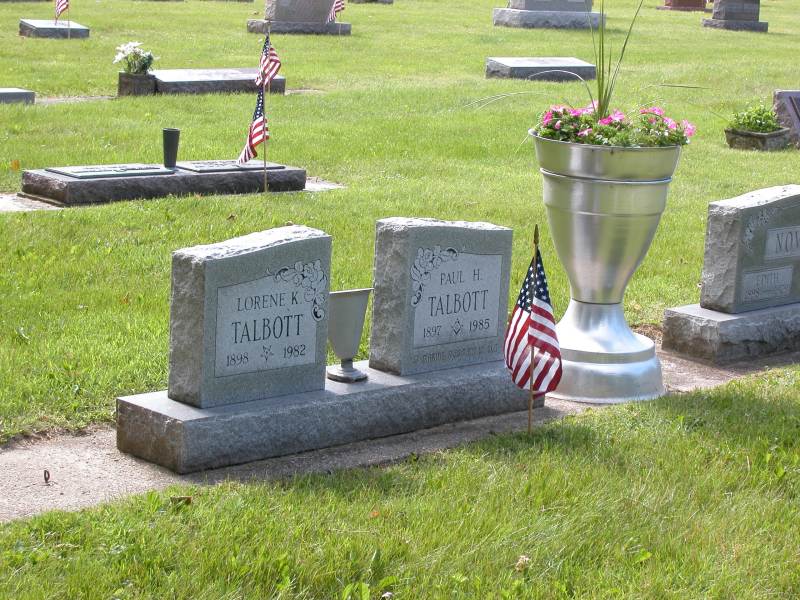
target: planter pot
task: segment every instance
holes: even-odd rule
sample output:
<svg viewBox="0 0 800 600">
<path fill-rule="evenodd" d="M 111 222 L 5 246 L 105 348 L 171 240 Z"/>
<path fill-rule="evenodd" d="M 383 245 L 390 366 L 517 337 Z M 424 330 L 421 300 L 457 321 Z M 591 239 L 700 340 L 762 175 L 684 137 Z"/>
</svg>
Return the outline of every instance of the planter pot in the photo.
<svg viewBox="0 0 800 600">
<path fill-rule="evenodd" d="M 118 85 L 118 96 L 127 96 L 150 95 L 154 94 L 156 86 L 155 78 L 149 74 L 138 74 L 119 72 Z"/>
<path fill-rule="evenodd" d="M 730 129 L 725 130 L 726 139 L 729 147 L 737 149 L 767 151 L 784 150 L 790 144 L 791 130 L 788 128 L 783 128 L 777 131 L 768 133 L 761 133 Z"/>
<path fill-rule="evenodd" d="M 680 156 L 680 146 L 653 148 L 604 147 L 554 141 L 534 136 L 536 151 L 543 179 L 543 196 L 554 246 L 570 280 L 571 299 L 565 315 L 556 327 L 562 354 L 563 374 L 559 388 L 550 396 L 579 402 L 612 403 L 656 398 L 664 393 L 662 374 L 653 341 L 632 331 L 625 320 L 622 303 L 627 284 L 647 253 L 666 205 L 668 187 Z"/>
</svg>

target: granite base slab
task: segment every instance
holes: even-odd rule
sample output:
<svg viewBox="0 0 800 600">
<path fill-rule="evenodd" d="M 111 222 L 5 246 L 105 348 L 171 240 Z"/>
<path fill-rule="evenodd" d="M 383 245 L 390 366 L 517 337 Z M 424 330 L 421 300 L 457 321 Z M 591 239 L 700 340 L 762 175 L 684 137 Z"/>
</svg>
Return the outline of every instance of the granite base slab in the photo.
<svg viewBox="0 0 800 600">
<path fill-rule="evenodd" d="M 664 316 L 662 349 L 710 361 L 715 364 L 722 364 L 800 349 L 800 303 L 735 314 L 724 313 L 703 308 L 698 304 L 666 309 Z"/>
<path fill-rule="evenodd" d="M 598 28 L 601 21 L 601 14 L 597 12 L 567 11 L 536 11 L 505 8 L 495 8 L 493 12 L 493 25 L 500 26 L 526 28 L 584 29 Z"/>
<path fill-rule="evenodd" d="M 722 19 L 711 19 L 703 19 L 702 23 L 704 27 L 707 27 L 737 31 L 768 32 L 768 22 Z"/>
<path fill-rule="evenodd" d="M 74 205 L 111 202 L 125 200 L 159 198 L 171 195 L 218 195 L 255 193 L 264 191 L 264 175 L 261 169 L 201 172 L 178 168 L 171 174 L 144 175 L 132 177 L 101 177 L 90 179 L 81 179 L 45 170 L 29 170 L 22 173 L 22 192 L 29 195 L 62 205 Z M 270 168 L 267 179 L 270 192 L 304 190 L 306 181 L 306 170 L 296 167 L 279 165 L 277 169 Z"/>
<path fill-rule="evenodd" d="M 487 78 L 508 78 L 547 81 L 576 81 L 579 77 L 585 80 L 592 80 L 596 78 L 596 68 L 593 64 L 571 57 L 488 57 L 486 63 L 486 69 L 485 73 Z"/>
<path fill-rule="evenodd" d="M 165 391 L 117 398 L 117 449 L 181 473 L 186 473 L 394 435 L 454 422 L 527 409 L 528 392 L 513 385 L 503 361 L 499 361 L 402 377 L 371 369 L 364 360 L 354 365 L 369 375 L 366 382 L 351 384 L 328 381 L 324 390 L 206 409 L 200 409 L 170 400 Z"/>
<path fill-rule="evenodd" d="M 351 35 L 351 24 L 337 22 L 323 23 L 272 21 L 271 26 L 271 33 L 300 34 L 339 35 Z M 256 33 L 263 34 L 267 33 L 267 21 L 263 19 L 252 19 L 247 21 L 247 31 L 250 33 Z"/>
<path fill-rule="evenodd" d="M 57 39 L 84 39 L 89 37 L 90 29 L 74 21 L 64 21 L 25 19 L 20 19 L 19 24 L 19 35 L 27 37 L 33 37 Z"/>
<path fill-rule="evenodd" d="M 217 69 L 183 69 L 155 70 L 150 73 L 155 79 L 155 92 L 162 94 L 185 94 L 257 92 L 259 88 L 254 82 L 258 71 L 256 68 L 219 68 Z M 284 94 L 286 89 L 286 80 L 284 76 L 278 75 L 272 81 L 270 85 L 270 93 Z"/>
<path fill-rule="evenodd" d="M 35 103 L 35 92 L 19 88 L 0 88 L 0 104 L 18 103 L 31 104 Z"/>
</svg>

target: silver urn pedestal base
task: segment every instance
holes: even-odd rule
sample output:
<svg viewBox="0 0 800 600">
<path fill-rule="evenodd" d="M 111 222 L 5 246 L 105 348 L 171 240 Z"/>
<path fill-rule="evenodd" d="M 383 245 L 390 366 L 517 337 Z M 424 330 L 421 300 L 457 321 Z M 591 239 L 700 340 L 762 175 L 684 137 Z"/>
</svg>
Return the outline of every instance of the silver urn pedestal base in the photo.
<svg viewBox="0 0 800 600">
<path fill-rule="evenodd" d="M 547 394 L 551 398 L 598 404 L 605 404 L 654 399 L 665 393 L 660 362 L 656 356 L 655 345 L 652 340 L 630 330 L 625 320 L 622 304 L 593 304 L 571 300 L 566 313 L 557 325 L 556 330 L 561 348 L 563 375 L 557 391 Z"/>
<path fill-rule="evenodd" d="M 558 388 L 549 397 L 598 404 L 616 403 L 657 398 L 665 393 L 662 374 L 653 341 L 632 331 L 625 320 L 622 303 L 627 284 L 643 260 L 652 242 L 665 207 L 669 184 L 680 157 L 680 146 L 656 147 L 629 147 L 595 146 L 544 139 L 533 134 L 543 185 L 543 197 L 555 249 L 570 281 L 570 303 L 556 330 L 561 350 L 563 374 Z"/>
<path fill-rule="evenodd" d="M 368 376 L 366 373 L 353 367 L 353 359 L 348 360 L 342 360 L 340 365 L 334 365 L 328 366 L 326 370 L 327 378 L 336 381 L 346 383 L 353 383 L 366 380 Z"/>
</svg>

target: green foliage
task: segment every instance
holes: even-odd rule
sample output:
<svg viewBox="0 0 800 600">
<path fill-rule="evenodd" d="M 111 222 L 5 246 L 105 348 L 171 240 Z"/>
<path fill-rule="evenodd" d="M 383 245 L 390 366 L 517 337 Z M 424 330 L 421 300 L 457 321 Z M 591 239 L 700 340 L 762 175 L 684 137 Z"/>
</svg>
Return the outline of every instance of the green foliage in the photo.
<svg viewBox="0 0 800 600">
<path fill-rule="evenodd" d="M 117 53 L 112 63 L 117 63 L 122 62 L 124 71 L 130 74 L 146 74 L 154 62 L 155 58 L 151 52 L 142 50 L 140 42 L 130 42 L 117 47 Z"/>
<path fill-rule="evenodd" d="M 782 127 L 778 121 L 776 113 L 773 108 L 762 105 L 751 105 L 746 110 L 735 113 L 730 121 L 730 129 L 760 133 L 770 133 L 778 130 Z"/>
</svg>

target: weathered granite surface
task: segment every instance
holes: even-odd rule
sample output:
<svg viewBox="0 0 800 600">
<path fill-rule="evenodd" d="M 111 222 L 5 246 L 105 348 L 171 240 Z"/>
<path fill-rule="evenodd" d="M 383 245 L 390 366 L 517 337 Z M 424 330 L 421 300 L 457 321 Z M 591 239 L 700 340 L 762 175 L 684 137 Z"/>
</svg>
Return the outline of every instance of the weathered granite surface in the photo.
<svg viewBox="0 0 800 600">
<path fill-rule="evenodd" d="M 301 226 L 287 226 L 255 233 L 215 244 L 198 246 L 175 251 L 172 256 L 172 289 L 170 318 L 169 399 L 204 408 L 243 402 L 324 388 L 328 315 L 327 306 L 330 276 L 331 238 L 322 231 Z"/>
<path fill-rule="evenodd" d="M 800 185 L 786 185 L 759 190 L 732 199 L 714 202 L 709 205 L 700 305 L 705 308 L 728 313 L 736 313 L 792 303 L 800 302 Z"/>
<path fill-rule="evenodd" d="M 498 26 L 529 28 L 581 29 L 598 28 L 601 21 L 601 14 L 597 12 L 545 11 L 520 10 L 508 8 L 494 8 L 493 13 L 493 25 Z"/>
<path fill-rule="evenodd" d="M 454 222 L 414 218 L 389 218 L 379 220 L 376 225 L 373 308 L 370 348 L 370 367 L 404 375 L 496 360 L 500 358 L 507 316 L 512 230 L 487 223 Z"/>
<path fill-rule="evenodd" d="M 773 106 L 777 114 L 779 122 L 785 127 L 790 128 L 790 142 L 800 148 L 800 90 L 775 90 L 773 98 Z"/>
<path fill-rule="evenodd" d="M 20 88 L 0 88 L 0 104 L 9 103 L 16 103 L 33 104 L 35 101 L 35 92 Z"/>
<path fill-rule="evenodd" d="M 351 35 L 351 23 L 337 22 L 325 23 L 291 22 L 272 22 L 271 27 L 271 33 L 300 34 L 348 35 Z M 247 21 L 247 32 L 252 33 L 266 34 L 267 30 L 267 21 L 260 19 L 252 19 Z"/>
<path fill-rule="evenodd" d="M 577 81 L 577 76 L 585 80 L 592 80 L 596 78 L 596 68 L 593 64 L 571 57 L 489 57 L 486 61 L 486 78 L 504 78 L 527 79 L 534 81 Z"/>
<path fill-rule="evenodd" d="M 369 373 L 365 383 L 349 384 L 327 381 L 323 390 L 205 409 L 200 409 L 169 399 L 164 391 L 117 399 L 117 446 L 120 450 L 166 467 L 179 473 L 185 473 L 393 435 L 448 423 L 523 410 L 527 407 L 529 393 L 513 385 L 503 360 L 403 377 L 372 369 L 363 361 L 354 366 Z"/>
<path fill-rule="evenodd" d="M 578 12 L 582 13 L 591 12 L 593 0 L 509 0 L 507 8 L 518 10 L 539 11 L 557 11 Z"/>
<path fill-rule="evenodd" d="M 254 68 L 215 68 L 211 69 L 160 69 L 150 72 L 155 79 L 155 92 L 163 94 L 184 94 L 257 92 L 259 88 L 255 83 L 255 78 L 258 70 Z M 270 93 L 284 94 L 286 89 L 286 80 L 284 76 L 278 75 L 272 81 L 270 85 Z"/>
<path fill-rule="evenodd" d="M 74 205 L 124 200 L 156 198 L 171 195 L 177 196 L 195 194 L 201 195 L 254 193 L 264 190 L 263 169 L 244 169 L 220 172 L 195 172 L 179 168 L 171 175 L 147 175 L 132 177 L 122 177 L 87 179 L 80 179 L 42 169 L 24 171 L 22 178 L 22 192 L 64 205 Z M 276 165 L 268 167 L 268 187 L 270 192 L 287 191 L 298 191 L 304 189 L 306 181 L 306 170 L 296 167 Z"/>
<path fill-rule="evenodd" d="M 59 20 L 58 22 L 51 20 L 20 19 L 19 24 L 19 35 L 29 37 L 51 38 L 64 39 L 84 39 L 89 37 L 90 29 L 74 21 Z"/>
<path fill-rule="evenodd" d="M 759 22 L 760 0 L 715 0 L 711 19 L 704 19 L 702 26 L 732 30 L 743 30 L 759 32 L 767 32 L 769 23 Z"/>
<path fill-rule="evenodd" d="M 662 348 L 668 350 L 707 360 L 717 364 L 721 364 L 800 349 L 800 304 L 794 304 L 770 308 L 738 314 L 728 314 L 703 308 L 697 304 L 667 309 L 664 316 Z"/>
</svg>

